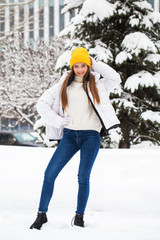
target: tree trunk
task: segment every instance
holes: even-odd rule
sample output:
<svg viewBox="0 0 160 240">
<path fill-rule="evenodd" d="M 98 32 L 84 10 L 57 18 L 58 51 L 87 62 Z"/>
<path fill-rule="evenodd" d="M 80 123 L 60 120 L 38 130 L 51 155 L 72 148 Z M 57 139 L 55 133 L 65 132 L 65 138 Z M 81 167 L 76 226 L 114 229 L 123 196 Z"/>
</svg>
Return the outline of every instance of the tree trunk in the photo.
<svg viewBox="0 0 160 240">
<path fill-rule="evenodd" d="M 121 127 L 123 138 L 124 139 L 120 140 L 119 144 L 119 148 L 130 148 L 129 133 L 129 127 L 127 123 L 127 121 L 126 123 L 125 121 L 121 123 Z"/>
</svg>

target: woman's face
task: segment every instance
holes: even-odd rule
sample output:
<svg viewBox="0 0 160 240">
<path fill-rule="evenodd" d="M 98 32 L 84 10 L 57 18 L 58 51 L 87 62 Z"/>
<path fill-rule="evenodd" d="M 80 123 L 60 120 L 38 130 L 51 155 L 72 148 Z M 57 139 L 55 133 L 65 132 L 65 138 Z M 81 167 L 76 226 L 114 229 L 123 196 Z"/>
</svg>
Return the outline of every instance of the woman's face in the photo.
<svg viewBox="0 0 160 240">
<path fill-rule="evenodd" d="M 79 62 L 79 63 L 74 64 L 73 68 L 75 75 L 80 77 L 84 77 L 84 76 L 86 73 L 88 69 L 88 66 L 84 63 Z"/>
</svg>

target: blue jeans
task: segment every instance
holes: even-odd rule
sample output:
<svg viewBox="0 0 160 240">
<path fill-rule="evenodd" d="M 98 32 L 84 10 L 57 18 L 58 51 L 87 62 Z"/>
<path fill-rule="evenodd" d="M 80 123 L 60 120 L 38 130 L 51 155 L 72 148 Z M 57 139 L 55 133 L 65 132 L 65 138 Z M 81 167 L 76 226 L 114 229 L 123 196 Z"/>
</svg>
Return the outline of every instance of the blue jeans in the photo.
<svg viewBox="0 0 160 240">
<path fill-rule="evenodd" d="M 63 137 L 58 146 L 49 163 L 45 172 L 44 180 L 42 189 L 40 202 L 39 207 L 39 212 L 47 212 L 49 203 L 53 193 L 55 180 L 58 175 L 63 168 L 69 161 L 73 156 L 74 154 L 80 150 L 80 161 L 78 173 L 78 179 L 79 187 L 78 192 L 77 207 L 76 214 L 84 214 L 89 194 L 89 182 L 91 170 L 92 168 L 100 147 L 100 136 L 99 132 L 92 130 L 71 130 L 65 128 L 64 131 Z"/>
</svg>

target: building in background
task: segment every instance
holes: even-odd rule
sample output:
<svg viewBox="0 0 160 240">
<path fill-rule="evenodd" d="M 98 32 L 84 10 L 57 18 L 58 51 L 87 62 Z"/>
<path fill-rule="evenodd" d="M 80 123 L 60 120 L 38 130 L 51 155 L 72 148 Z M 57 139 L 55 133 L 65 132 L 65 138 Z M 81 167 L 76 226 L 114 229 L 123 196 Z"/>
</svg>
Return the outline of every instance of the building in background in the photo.
<svg viewBox="0 0 160 240">
<path fill-rule="evenodd" d="M 0 12 L 0 38 L 5 36 L 12 31 L 14 32 L 17 28 L 23 33 L 24 41 L 25 43 L 29 42 L 33 42 L 38 39 L 43 39 L 46 43 L 49 42 L 49 38 L 53 36 L 57 36 L 62 29 L 67 25 L 70 20 L 75 14 L 73 11 L 72 13 L 60 14 L 64 4 L 64 0 L 4 0 L 1 2 L 8 4 L 8 5 L 13 3 L 16 4 L 22 4 L 24 5 L 11 6 L 7 6 L 3 8 L 3 12 Z M 160 0 L 149 0 L 155 10 L 156 11 L 160 11 Z M 23 4 L 27 2 L 31 2 L 28 4 Z"/>
<path fill-rule="evenodd" d="M 64 4 L 64 0 L 7 0 L 3 0 L 3 5 L 7 5 L 1 9 L 0 16 L 0 39 L 7 35 L 18 30 L 22 32 L 24 39 L 25 43 L 33 41 L 39 39 L 43 39 L 46 43 L 49 42 L 49 38 L 53 36 L 58 36 L 59 32 L 67 25 L 70 20 L 74 15 L 74 11 L 70 13 L 60 14 Z M 26 2 L 30 2 L 29 4 L 25 4 Z"/>
<path fill-rule="evenodd" d="M 160 12 L 160 0 L 150 0 L 147 2 L 151 3 L 151 4 L 155 11 L 156 11 Z"/>
</svg>

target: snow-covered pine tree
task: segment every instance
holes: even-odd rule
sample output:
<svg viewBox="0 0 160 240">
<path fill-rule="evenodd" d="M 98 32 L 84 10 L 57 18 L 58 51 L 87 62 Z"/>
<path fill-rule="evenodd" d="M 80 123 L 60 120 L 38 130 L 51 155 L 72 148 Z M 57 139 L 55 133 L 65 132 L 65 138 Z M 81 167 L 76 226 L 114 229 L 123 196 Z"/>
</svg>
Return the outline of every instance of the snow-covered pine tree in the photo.
<svg viewBox="0 0 160 240">
<path fill-rule="evenodd" d="M 57 60 L 59 56 L 64 50 L 64 44 L 62 39 L 52 38 L 49 45 L 46 45 L 43 41 L 39 41 L 35 42 L 34 48 L 29 43 L 28 47 L 24 46 L 22 37 L 16 35 L 8 38 L 3 46 L 2 53 L 2 60 L 0 66 L 0 91 L 1 113 L 1 117 L 8 118 L 12 118 L 17 119 L 17 123 L 20 122 L 29 122 L 33 127 L 38 115 L 36 109 L 37 100 L 41 96 L 44 91 L 53 85 L 59 80 L 60 74 L 55 71 L 55 65 Z"/>
<path fill-rule="evenodd" d="M 128 148 L 133 144 L 139 143 L 142 141 L 149 140 L 156 144 L 160 144 L 160 13 L 154 11 L 149 3 L 143 0 L 128 0 L 130 1 L 121 0 L 117 1 L 113 0 L 108 1 L 104 0 L 90 0 L 78 1 L 66 0 L 63 12 L 72 11 L 75 7 L 78 8 L 78 13 L 71 21 L 67 28 L 62 31 L 61 36 L 67 36 L 68 40 L 66 43 L 66 52 L 58 59 L 57 68 L 68 68 L 67 63 L 69 59 L 71 51 L 77 46 L 83 46 L 88 49 L 91 56 L 108 64 L 121 74 L 122 80 L 122 88 L 115 91 L 111 94 L 112 101 L 121 122 L 120 128 L 121 130 L 121 138 L 119 141 L 119 147 L 124 148 Z"/>
</svg>

